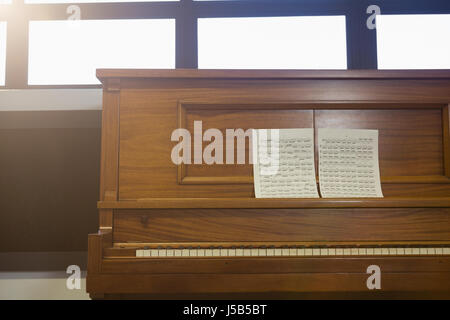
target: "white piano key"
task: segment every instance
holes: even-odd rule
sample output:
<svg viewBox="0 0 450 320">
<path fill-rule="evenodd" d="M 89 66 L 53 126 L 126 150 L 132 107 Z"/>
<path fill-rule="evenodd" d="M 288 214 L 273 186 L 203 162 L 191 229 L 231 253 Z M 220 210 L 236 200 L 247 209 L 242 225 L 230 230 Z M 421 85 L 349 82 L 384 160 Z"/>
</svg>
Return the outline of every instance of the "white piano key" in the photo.
<svg viewBox="0 0 450 320">
<path fill-rule="evenodd" d="M 413 248 L 407 247 L 391 248 L 362 248 L 358 247 L 348 248 L 272 248 L 250 248 L 246 249 L 240 248 L 235 249 L 227 248 L 201 249 L 196 248 L 192 249 L 169 249 L 165 248 L 145 249 L 136 249 L 135 253 L 137 257 L 206 257 L 210 256 L 219 257 L 250 256 L 254 257 L 275 256 L 330 256 L 334 255 L 353 256 L 390 255 L 450 255 L 450 247 L 443 248 L 441 247 L 427 247 L 423 248 L 417 247 Z"/>
<path fill-rule="evenodd" d="M 163 257 L 165 257 L 167 254 L 167 250 L 165 249 L 159 249 L 158 252 L 158 256 Z"/>
</svg>

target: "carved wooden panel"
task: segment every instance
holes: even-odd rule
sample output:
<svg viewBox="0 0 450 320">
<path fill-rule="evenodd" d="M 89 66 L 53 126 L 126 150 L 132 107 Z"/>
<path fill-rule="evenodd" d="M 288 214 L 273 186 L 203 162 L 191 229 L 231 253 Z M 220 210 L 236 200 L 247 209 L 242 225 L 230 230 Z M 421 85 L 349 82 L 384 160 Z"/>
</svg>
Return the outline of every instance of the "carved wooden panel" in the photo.
<svg viewBox="0 0 450 320">
<path fill-rule="evenodd" d="M 406 80 L 403 87 L 395 86 L 393 80 L 370 80 L 359 82 L 352 80 L 339 81 L 331 80 L 224 80 L 218 79 L 185 81 L 180 79 L 135 80 L 121 80 L 120 97 L 118 175 L 117 182 L 118 200 L 165 198 L 254 198 L 252 171 L 252 166 L 248 164 L 192 164 L 178 166 L 171 161 L 171 150 L 178 143 L 170 139 L 173 131 L 181 127 L 192 131 L 194 120 L 202 120 L 203 131 L 215 127 L 225 134 L 225 129 L 271 128 L 338 127 L 376 129 L 380 130 L 380 159 L 382 187 L 385 196 L 446 196 L 450 190 L 449 176 L 448 103 L 449 98 L 443 90 L 447 83 L 429 85 L 427 81 Z M 246 159 L 248 163 L 248 144 L 246 144 Z"/>
<path fill-rule="evenodd" d="M 249 139 L 245 138 L 245 164 L 237 164 L 238 153 L 243 151 L 238 149 L 239 143 L 237 138 L 226 133 L 227 129 L 237 130 L 241 128 L 244 132 L 249 129 L 294 128 L 313 128 L 313 110 L 307 109 L 309 105 L 283 104 L 249 104 L 245 105 L 239 104 L 220 105 L 200 104 L 186 104 L 180 103 L 179 109 L 179 127 L 188 129 L 190 133 L 194 133 L 194 121 L 202 121 L 203 131 L 212 128 L 220 129 L 223 136 L 223 164 L 208 165 L 204 164 L 196 164 L 180 165 L 178 173 L 178 180 L 180 184 L 253 184 L 252 172 L 253 168 L 249 161 L 250 152 Z M 226 164 L 227 152 L 227 145 L 233 145 L 234 160 L 232 164 Z M 211 142 L 207 141 L 203 143 L 203 149 Z"/>
</svg>

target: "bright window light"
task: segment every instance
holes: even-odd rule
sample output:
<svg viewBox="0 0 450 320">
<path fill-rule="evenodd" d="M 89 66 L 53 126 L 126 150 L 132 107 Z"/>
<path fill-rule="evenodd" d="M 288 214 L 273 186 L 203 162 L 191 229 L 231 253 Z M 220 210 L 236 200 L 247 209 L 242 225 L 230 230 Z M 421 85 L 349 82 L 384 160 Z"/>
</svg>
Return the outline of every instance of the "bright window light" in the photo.
<svg viewBox="0 0 450 320">
<path fill-rule="evenodd" d="M 198 62 L 199 68 L 212 69 L 222 69 L 226 68 L 235 69 L 347 69 L 345 16 L 308 16 L 306 17 L 261 17 L 255 18 L 202 18 L 198 20 Z"/>
<path fill-rule="evenodd" d="M 51 21 L 30 21 L 29 36 L 29 60 L 28 81 L 29 85 L 65 85 L 98 84 L 95 74 L 96 68 L 175 68 L 175 19 L 159 19 L 139 20 L 95 20 Z"/>
<path fill-rule="evenodd" d="M 450 69 L 450 14 L 442 14 L 436 15 L 380 15 L 376 17 L 377 35 L 378 69 Z"/>
<path fill-rule="evenodd" d="M 7 40 L 6 42 L 7 32 L 7 22 L 1 22 L 0 20 L 0 86 L 4 86 L 5 84 L 6 61 L 6 48 Z"/>
<path fill-rule="evenodd" d="M 124 2 L 176 2 L 181 0 L 25 0 L 25 3 L 30 4 L 46 4 L 67 3 L 105 3 Z M 5 0 L 0 0 L 0 1 L 4 1 Z"/>
<path fill-rule="evenodd" d="M 12 2 L 12 0 L 0 0 L 0 4 L 11 4 Z"/>
</svg>

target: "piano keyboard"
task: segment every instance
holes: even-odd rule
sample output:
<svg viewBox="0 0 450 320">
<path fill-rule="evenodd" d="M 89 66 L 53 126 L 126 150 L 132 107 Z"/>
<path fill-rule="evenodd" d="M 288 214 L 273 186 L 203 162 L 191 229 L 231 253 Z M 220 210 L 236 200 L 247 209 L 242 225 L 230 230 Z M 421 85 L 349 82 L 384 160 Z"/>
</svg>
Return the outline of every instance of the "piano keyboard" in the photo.
<svg viewBox="0 0 450 320">
<path fill-rule="evenodd" d="M 329 248 L 242 248 L 224 248 L 217 247 L 213 248 L 163 248 L 141 249 L 136 249 L 136 257 L 143 258 L 152 258 L 165 257 L 175 258 L 180 257 L 184 258 L 193 257 L 281 257 L 294 256 L 298 257 L 325 256 L 419 256 L 442 255 L 450 255 L 450 247 L 390 247 L 368 248 L 361 247 Z"/>
</svg>

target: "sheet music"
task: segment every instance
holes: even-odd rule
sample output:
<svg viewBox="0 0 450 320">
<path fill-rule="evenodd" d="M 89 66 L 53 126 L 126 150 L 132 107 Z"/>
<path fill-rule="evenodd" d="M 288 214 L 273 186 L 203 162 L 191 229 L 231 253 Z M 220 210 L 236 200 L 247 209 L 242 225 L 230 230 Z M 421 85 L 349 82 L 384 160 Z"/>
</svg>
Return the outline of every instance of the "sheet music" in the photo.
<svg viewBox="0 0 450 320">
<path fill-rule="evenodd" d="M 308 129 L 253 129 L 252 148 L 255 194 L 256 198 L 319 198 L 317 189 L 314 159 L 314 129 L 306 128 Z"/>
<path fill-rule="evenodd" d="M 319 156 L 319 175 L 321 195 L 325 198 L 354 197 L 383 197 L 380 182 L 378 155 L 378 130 L 344 129 L 322 129 L 318 128 L 318 134 Z"/>
</svg>

